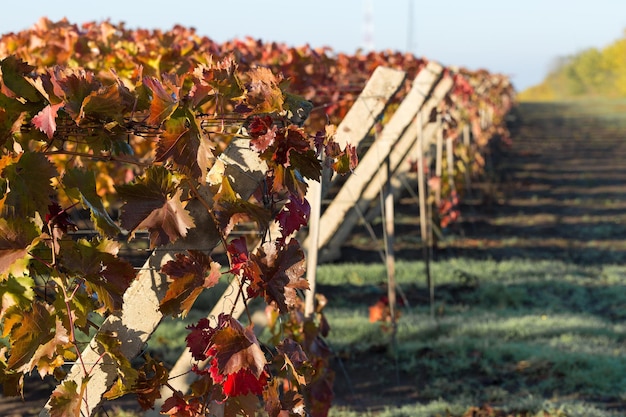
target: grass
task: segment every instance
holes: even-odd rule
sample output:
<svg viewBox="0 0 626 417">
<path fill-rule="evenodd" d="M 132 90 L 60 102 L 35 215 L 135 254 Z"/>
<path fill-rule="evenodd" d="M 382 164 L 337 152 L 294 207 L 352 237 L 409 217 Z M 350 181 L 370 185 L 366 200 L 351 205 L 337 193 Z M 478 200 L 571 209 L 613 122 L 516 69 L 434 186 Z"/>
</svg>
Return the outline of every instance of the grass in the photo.
<svg viewBox="0 0 626 417">
<path fill-rule="evenodd" d="M 522 260 L 505 262 L 450 260 L 432 264 L 432 275 L 437 283 L 435 320 L 430 319 L 428 306 L 423 303 L 404 310 L 398 326 L 398 369 L 404 375 L 413 375 L 413 384 L 420 393 L 421 403 L 406 405 L 382 415 L 435 415 L 441 411 L 430 411 L 434 404 L 444 404 L 452 414 L 459 415 L 459 408 L 486 403 L 510 406 L 520 412 L 548 411 L 559 408 L 559 398 L 577 398 L 575 409 L 595 408 L 594 402 L 621 401 L 626 391 L 626 364 L 623 347 L 626 336 L 626 327 L 621 323 L 626 313 L 625 269 L 619 266 L 599 267 L 576 266 L 556 261 L 527 262 Z M 337 304 L 332 296 L 327 313 L 332 329 L 329 341 L 334 348 L 349 361 L 376 350 L 387 339 L 379 325 L 369 323 L 365 306 L 357 301 L 380 289 L 385 270 L 367 265 L 320 267 L 319 283 L 330 294 L 344 294 L 342 287 L 349 283 L 354 297 L 342 297 Z M 423 264 L 407 262 L 398 265 L 398 280 L 406 293 L 416 295 L 423 293 L 424 269 Z M 531 409 L 524 409 L 524 400 L 534 398 Z M 383 358 L 388 362 L 383 366 L 395 366 L 391 358 Z M 598 415 L 612 415 L 598 408 Z"/>
<path fill-rule="evenodd" d="M 533 416 L 544 411 L 549 416 L 612 416 L 608 406 L 626 400 L 626 357 L 623 350 L 626 339 L 626 265 L 584 266 L 555 261 L 505 261 L 452 259 L 432 263 L 432 275 L 436 283 L 436 318 L 430 317 L 424 282 L 424 265 L 420 262 L 398 262 L 396 278 L 410 305 L 402 309 L 397 336 L 397 365 L 393 356 L 385 352 L 390 337 L 380 323 L 369 323 L 368 309 L 385 291 L 385 268 L 381 265 L 349 264 L 319 266 L 318 287 L 330 300 L 325 312 L 332 328 L 328 341 L 341 360 L 337 362 L 338 385 L 352 384 L 358 392 L 356 377 L 364 373 L 358 369 L 369 368 L 381 381 L 376 382 L 391 387 L 395 386 L 394 371 L 401 375 L 404 384 L 417 394 L 414 401 L 399 400 L 384 407 L 355 407 L 346 402 L 333 408 L 331 415 L 337 417 L 366 416 L 460 416 L 471 407 L 487 403 L 520 416 Z M 150 348 L 172 363 L 183 348 L 186 323 L 194 322 L 206 314 L 207 307 L 213 305 L 221 291 L 217 290 L 203 295 L 185 322 L 166 321 L 151 340 Z M 380 392 L 382 402 L 387 394 Z"/>
</svg>

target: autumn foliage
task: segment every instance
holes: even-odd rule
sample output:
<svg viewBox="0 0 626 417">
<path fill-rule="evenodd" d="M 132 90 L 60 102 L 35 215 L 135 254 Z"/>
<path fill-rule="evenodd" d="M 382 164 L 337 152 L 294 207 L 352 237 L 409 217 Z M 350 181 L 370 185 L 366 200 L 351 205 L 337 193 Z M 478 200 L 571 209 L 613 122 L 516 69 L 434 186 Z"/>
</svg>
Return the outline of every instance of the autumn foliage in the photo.
<svg viewBox="0 0 626 417">
<path fill-rule="evenodd" d="M 198 363 L 194 370 L 198 377 L 190 393 L 173 392 L 160 411 L 173 416 L 203 416 L 217 402 L 230 414 L 254 415 L 261 402 L 269 415 L 326 415 L 332 399 L 332 373 L 329 367 L 330 351 L 323 341 L 329 329 L 322 312 L 324 301 L 320 299 L 314 317 L 304 317 L 300 292 L 306 289 L 303 249 L 293 235 L 308 223 L 310 208 L 306 200 L 307 180 L 318 181 L 324 167 L 347 175 L 358 163 L 355 147 L 341 148 L 334 142 L 332 124 L 340 122 L 375 68 L 380 65 L 402 68 L 413 78 L 426 62 L 411 55 L 390 52 L 351 56 L 308 47 L 294 48 L 247 39 L 218 44 L 178 25 L 169 31 L 132 30 L 106 22 L 77 25 L 43 19 L 29 30 L 0 37 L 0 278 L 2 345 L 0 349 L 0 381 L 6 394 L 21 395 L 24 375 L 32 372 L 64 378 L 63 364 L 82 360 L 78 333 L 89 334 L 101 319 L 120 312 L 125 302 L 124 294 L 138 273 L 119 251 L 140 232 L 147 231 L 152 249 L 183 239 L 199 222 L 187 209 L 191 201 L 199 201 L 216 226 L 230 264 L 220 266 L 207 251 L 191 250 L 178 253 L 160 269 L 170 283 L 158 307 L 163 314 L 184 317 L 202 292 L 215 286 L 225 276 L 240 283 L 241 291 L 234 295 L 248 301 L 259 297 L 267 302 L 273 337 L 270 345 L 261 344 L 252 331 L 225 312 L 214 321 L 202 320 L 189 328 L 187 343 Z M 490 78 L 489 96 L 478 92 L 487 74 L 461 70 L 445 75 L 455 78 L 455 92 L 439 111 L 461 107 L 465 113 L 444 126 L 448 135 L 457 135 L 461 120 L 471 124 L 478 138 L 492 134 L 476 121 L 481 108 L 498 109 L 509 106 L 510 87 L 504 79 Z M 152 408 L 169 376 L 164 364 L 147 355 L 138 369 L 123 354 L 115 334 L 98 333 L 97 343 L 119 366 L 119 378 L 105 398 L 135 393 L 142 408 Z M 233 179 L 225 174 L 220 155 L 235 140 L 245 140 L 267 168 L 252 198 L 240 197 Z M 59 385 L 51 399 L 51 415 L 75 415 L 86 386 L 67 381 Z M 255 224 L 261 239 L 253 242 L 230 233 L 243 222 Z M 272 221 L 280 225 L 278 237 L 266 233 Z M 84 365 L 84 382 L 89 379 L 89 367 Z M 504 115 L 495 109 L 494 118 Z"/>
</svg>

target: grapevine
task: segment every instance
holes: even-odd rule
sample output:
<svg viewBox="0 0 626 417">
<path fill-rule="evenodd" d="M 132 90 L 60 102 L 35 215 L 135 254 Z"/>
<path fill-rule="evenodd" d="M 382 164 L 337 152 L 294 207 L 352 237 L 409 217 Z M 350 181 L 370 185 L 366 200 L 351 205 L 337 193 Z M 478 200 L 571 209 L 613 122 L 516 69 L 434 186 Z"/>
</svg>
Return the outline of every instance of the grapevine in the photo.
<svg viewBox="0 0 626 417">
<path fill-rule="evenodd" d="M 185 317 L 202 291 L 213 288 L 221 278 L 240 282 L 239 299 L 263 298 L 269 306 L 274 346 L 263 346 L 250 331 L 226 312 L 214 321 L 203 320 L 190 327 L 187 342 L 200 366 L 194 369 L 199 378 L 190 394 L 173 392 L 161 410 L 171 415 L 202 415 L 217 404 L 232 413 L 254 415 L 261 399 L 270 416 L 283 410 L 302 415 L 304 408 L 316 416 L 326 415 L 332 398 L 332 373 L 329 368 L 330 352 L 322 340 L 328 331 L 321 298 L 314 318 L 304 318 L 299 292 L 305 289 L 303 250 L 293 236 L 308 223 L 307 180 L 318 181 L 324 164 L 342 175 L 353 170 L 358 160 L 354 147 L 341 148 L 333 141 L 331 124 L 339 124 L 375 68 L 382 65 L 403 69 L 411 80 L 428 62 L 408 54 L 389 52 L 335 56 L 330 49 L 267 44 L 249 38 L 218 44 L 181 25 L 169 31 L 128 30 L 123 24 L 53 22 L 44 18 L 29 30 L 0 37 L 0 277 L 2 344 L 0 351 L 0 378 L 5 394 L 21 395 L 25 374 L 36 372 L 64 379 L 64 363 L 78 362 L 83 372 L 82 384 L 66 381 L 58 386 L 50 400 L 50 415 L 76 415 L 86 405 L 83 400 L 93 365 L 82 361 L 83 342 L 105 318 L 119 314 L 138 271 L 120 255 L 121 248 L 139 232 L 147 230 L 152 250 L 183 239 L 201 223 L 188 209 L 197 202 L 215 227 L 228 258 L 228 265 L 219 265 L 206 251 L 190 250 L 178 253 L 159 270 L 169 281 L 159 307 L 162 314 Z M 435 112 L 453 115 L 445 120 L 445 133 L 456 138 L 462 123 L 470 124 L 480 147 L 494 134 L 506 135 L 502 122 L 506 109 L 511 106 L 512 87 L 506 78 L 462 69 L 445 74 L 454 79 L 455 91 Z M 152 408 L 169 377 L 166 367 L 156 359 L 145 355 L 142 368 L 134 369 L 115 334 L 99 333 L 96 339 L 103 353 L 117 364 L 119 376 L 105 398 L 135 393 L 142 408 Z M 221 156 L 232 142 L 244 139 L 267 169 L 251 198 L 241 196 L 233 179 L 226 174 Z M 231 233 L 243 222 L 253 222 L 261 239 L 252 243 Z M 479 124 L 485 108 L 493 113 L 491 126 Z M 272 222 L 278 222 L 280 235 L 267 233 Z M 393 100 L 398 103 L 410 88 L 410 81 Z M 84 238 L 77 232 L 94 229 L 95 233 Z"/>
</svg>

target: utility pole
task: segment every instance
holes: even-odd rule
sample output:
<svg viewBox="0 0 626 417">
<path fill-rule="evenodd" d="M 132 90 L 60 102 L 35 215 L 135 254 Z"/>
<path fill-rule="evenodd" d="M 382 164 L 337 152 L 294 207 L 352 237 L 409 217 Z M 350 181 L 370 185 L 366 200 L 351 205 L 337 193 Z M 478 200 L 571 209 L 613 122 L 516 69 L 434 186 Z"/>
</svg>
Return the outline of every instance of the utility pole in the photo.
<svg viewBox="0 0 626 417">
<path fill-rule="evenodd" d="M 364 0 L 364 16 L 363 39 L 363 48 L 366 53 L 375 50 L 374 39 L 374 28 L 373 13 L 374 15 L 373 6 L 373 0 Z"/>
</svg>

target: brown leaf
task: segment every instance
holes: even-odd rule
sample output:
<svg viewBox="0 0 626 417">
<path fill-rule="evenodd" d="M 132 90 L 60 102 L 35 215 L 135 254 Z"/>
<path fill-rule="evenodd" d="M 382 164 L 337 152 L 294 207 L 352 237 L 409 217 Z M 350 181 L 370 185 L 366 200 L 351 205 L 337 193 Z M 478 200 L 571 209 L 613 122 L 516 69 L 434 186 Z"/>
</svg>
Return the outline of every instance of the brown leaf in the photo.
<svg viewBox="0 0 626 417">
<path fill-rule="evenodd" d="M 253 331 L 249 328 L 244 328 L 237 320 L 230 318 L 228 326 L 224 327 L 216 332 L 212 339 L 213 346 L 216 350 L 215 358 L 217 359 L 217 365 L 219 370 L 222 375 L 232 374 L 237 372 L 242 369 L 250 370 L 255 377 L 259 378 L 264 370 L 266 364 L 266 360 Z"/>
<path fill-rule="evenodd" d="M 199 251 L 189 251 L 188 255 L 180 253 L 176 254 L 176 259 L 168 262 L 162 267 L 162 273 L 166 274 L 171 281 L 165 296 L 161 302 L 159 307 L 162 313 L 175 315 L 180 314 L 183 318 L 187 315 L 197 298 L 205 288 L 209 288 L 217 284 L 221 275 L 219 263 L 213 262 L 209 256 Z"/>
<path fill-rule="evenodd" d="M 302 276 L 305 270 L 305 261 L 304 254 L 298 242 L 294 239 L 287 244 L 280 244 L 276 242 L 268 242 L 258 248 L 257 252 L 252 254 L 251 259 L 260 269 L 260 277 L 246 275 L 251 281 L 250 292 L 261 292 L 268 302 L 275 302 L 281 313 L 287 312 L 288 308 L 296 304 L 297 294 L 295 289 L 308 289 L 308 282 Z"/>
<path fill-rule="evenodd" d="M 177 240 L 178 238 L 186 236 L 188 229 L 193 228 L 195 224 L 193 219 L 182 205 L 180 198 L 182 194 L 182 190 L 178 190 L 163 206 L 152 211 L 135 229 L 140 229 L 145 228 L 149 230 L 151 248 L 157 247 Z"/>
</svg>

